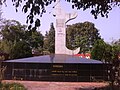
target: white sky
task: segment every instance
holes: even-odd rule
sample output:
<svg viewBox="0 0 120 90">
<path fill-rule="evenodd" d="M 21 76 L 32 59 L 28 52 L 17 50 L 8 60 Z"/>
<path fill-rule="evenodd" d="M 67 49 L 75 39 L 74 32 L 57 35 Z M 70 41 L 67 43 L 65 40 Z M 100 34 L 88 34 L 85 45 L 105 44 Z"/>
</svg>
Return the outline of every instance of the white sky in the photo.
<svg viewBox="0 0 120 90">
<path fill-rule="evenodd" d="M 74 24 L 72 23 L 76 24 L 75 23 L 88 21 L 94 23 L 96 28 L 99 29 L 99 32 L 102 38 L 107 42 L 111 42 L 112 40 L 116 40 L 120 39 L 120 8 L 116 7 L 114 7 L 112 11 L 109 14 L 109 18 L 98 17 L 98 19 L 94 19 L 94 17 L 90 14 L 90 10 L 85 11 L 72 9 L 70 3 L 66 2 L 62 0 L 61 4 L 65 10 L 66 12 L 70 12 L 77 11 L 78 15 L 78 17 L 72 21 L 71 21 L 67 24 Z M 11 20 L 13 19 L 18 21 L 22 23 L 22 24 L 26 24 L 26 18 L 27 14 L 22 13 L 21 8 L 20 9 L 16 14 L 15 8 L 12 5 L 11 0 L 7 0 L 7 6 L 6 8 L 4 4 L 2 7 L 3 11 L 3 17 L 7 19 L 11 19 Z M 39 28 L 42 33 L 45 34 L 45 32 L 49 30 L 50 28 L 50 23 L 53 22 L 55 23 L 55 19 L 52 14 L 53 12 L 52 6 L 54 5 L 49 5 L 51 6 L 47 7 L 47 13 L 44 14 L 42 18 L 40 18 L 41 20 L 41 24 L 40 28 Z M 49 11 L 51 11 L 51 14 L 49 14 Z"/>
</svg>

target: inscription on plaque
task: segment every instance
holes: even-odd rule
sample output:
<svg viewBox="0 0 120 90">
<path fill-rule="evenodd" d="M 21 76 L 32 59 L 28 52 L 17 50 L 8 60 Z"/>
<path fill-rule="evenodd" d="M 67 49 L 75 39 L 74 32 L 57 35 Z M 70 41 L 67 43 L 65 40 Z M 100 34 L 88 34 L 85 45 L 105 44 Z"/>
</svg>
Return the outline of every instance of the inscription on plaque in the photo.
<svg viewBox="0 0 120 90">
<path fill-rule="evenodd" d="M 78 76 L 78 71 L 76 70 L 65 70 L 63 65 L 54 65 L 51 67 L 53 67 L 52 71 L 50 72 L 52 72 L 52 76 Z"/>
</svg>

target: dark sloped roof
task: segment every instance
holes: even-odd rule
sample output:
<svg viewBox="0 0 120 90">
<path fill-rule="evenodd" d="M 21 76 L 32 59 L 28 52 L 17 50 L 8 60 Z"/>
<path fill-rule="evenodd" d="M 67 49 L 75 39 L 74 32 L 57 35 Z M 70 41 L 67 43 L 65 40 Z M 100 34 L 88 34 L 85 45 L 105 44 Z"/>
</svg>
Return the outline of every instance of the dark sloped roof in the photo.
<svg viewBox="0 0 120 90">
<path fill-rule="evenodd" d="M 55 54 L 51 54 L 53 55 L 49 55 L 39 56 L 33 57 L 18 59 L 3 61 L 6 62 L 13 63 L 11 62 L 20 63 L 86 63 L 90 64 L 91 63 L 102 64 L 103 62 L 96 60 L 91 59 L 81 58 L 77 56 L 69 55 L 65 55 L 59 54 L 61 55 Z"/>
</svg>

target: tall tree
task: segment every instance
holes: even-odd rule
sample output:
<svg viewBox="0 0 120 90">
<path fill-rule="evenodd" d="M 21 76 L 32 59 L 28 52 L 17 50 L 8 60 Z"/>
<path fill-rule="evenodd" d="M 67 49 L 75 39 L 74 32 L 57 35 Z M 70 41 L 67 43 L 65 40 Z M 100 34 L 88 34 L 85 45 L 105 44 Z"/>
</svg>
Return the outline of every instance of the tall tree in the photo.
<svg viewBox="0 0 120 90">
<path fill-rule="evenodd" d="M 113 85 L 114 81 L 116 85 L 117 84 L 120 85 L 120 69 L 119 71 L 120 65 L 118 64 L 120 64 L 118 56 L 120 53 L 120 45 L 115 45 L 117 44 L 111 45 L 106 43 L 102 40 L 97 40 L 94 45 L 92 50 L 91 55 L 93 59 L 99 60 L 109 63 L 113 64 L 111 66 L 112 68 L 110 70 L 111 74 L 110 72 L 110 79 Z"/>
<path fill-rule="evenodd" d="M 14 20 L 4 20 L 2 26 L 1 25 L 1 30 L 0 34 L 1 34 L 3 40 L 7 40 L 12 42 L 17 41 L 21 41 L 19 40 L 23 39 L 26 28 L 26 26 L 20 24 L 18 21 Z"/>
<path fill-rule="evenodd" d="M 3 4 L 1 2 L 3 1 L 0 1 L 0 60 L 2 60 L 9 59 L 9 55 L 12 45 L 11 41 L 4 40 L 3 42 L 2 37 L 1 31 L 3 28 L 3 27 L 4 23 L 3 25 L 4 19 L 2 17 L 2 8 L 1 10 L 2 6 L 1 4 Z"/>
<path fill-rule="evenodd" d="M 18 21 L 12 20 L 8 20 L 4 21 L 2 26 L 1 29 L 2 29 L 0 33 L 0 34 L 2 37 L 2 41 L 12 42 L 13 45 L 12 46 L 16 45 L 16 43 L 20 41 L 24 41 L 30 45 L 28 46 L 32 49 L 35 49 L 36 51 L 36 49 L 40 51 L 41 52 L 42 52 L 43 44 L 43 35 L 39 32 L 34 29 L 30 30 L 32 29 L 28 30 L 25 28 L 28 28 L 24 25 L 21 25 Z"/>
<path fill-rule="evenodd" d="M 44 46 L 43 44 L 44 52 L 47 54 L 51 53 L 49 51 L 49 47 L 48 38 L 48 34 L 49 34 L 46 30 L 46 33 L 44 37 Z"/>
<path fill-rule="evenodd" d="M 4 53 L 6 53 L 10 55 L 10 59 L 11 59 L 11 55 L 15 53 L 16 52 L 12 52 L 13 49 L 17 42 L 22 41 L 24 39 L 25 35 L 26 26 L 22 25 L 17 21 L 13 20 L 4 20 L 2 23 L 0 34 L 2 38 L 0 42 L 1 42 L 0 45 L 0 50 Z M 19 49 L 24 50 L 22 48 Z M 18 51 L 17 53 L 19 53 Z"/>
<path fill-rule="evenodd" d="M 1 49 L 1 34 L 0 36 L 0 83 L 1 85 L 3 78 L 4 80 L 4 73 L 6 69 L 6 65 L 5 68 L 2 64 L 2 60 L 8 59 L 9 55 L 5 53 L 3 53 L 3 49 Z M 2 16 L 2 12 L 1 8 L 2 0 L 0 0 L 0 27 L 1 29 L 2 20 L 3 20 Z M 6 49 L 5 47 L 7 53 L 8 49 L 9 48 Z M 2 41 L 2 43 L 3 43 L 3 42 Z M 6 44 L 6 46 L 7 46 L 7 45 Z"/>
<path fill-rule="evenodd" d="M 95 28 L 95 25 L 93 23 L 89 22 L 86 22 L 82 23 L 78 23 L 71 25 L 70 24 L 67 28 L 67 37 L 66 42 L 67 40 L 67 46 L 69 49 L 73 49 L 79 47 L 80 47 L 80 53 L 84 53 L 90 51 L 96 40 L 101 39 L 100 35 L 97 28 Z"/>
<path fill-rule="evenodd" d="M 0 50 L 4 53 L 6 53 L 10 55 L 10 60 L 12 58 L 13 60 L 13 57 L 11 57 L 12 55 L 16 53 L 16 54 L 20 54 L 20 52 L 16 51 L 18 52 L 12 52 L 15 47 L 17 43 L 17 42 L 22 41 L 24 41 L 25 37 L 25 34 L 26 26 L 22 25 L 17 21 L 13 20 L 7 20 L 3 21 L 1 28 L 0 35 L 1 35 L 0 48 Z M 21 46 L 19 49 L 24 51 L 25 49 L 24 50 Z M 24 55 L 26 55 L 26 58 L 27 56 L 24 52 Z"/>
<path fill-rule="evenodd" d="M 47 48 L 50 53 L 55 53 L 55 29 L 53 23 L 51 23 L 49 32 L 47 33 L 46 34 L 46 35 L 44 42 L 44 46 L 45 44 L 46 50 Z"/>
<path fill-rule="evenodd" d="M 52 3 L 57 1 L 59 0 L 39 0 L 41 1 L 37 0 L 26 0 L 28 1 L 24 0 L 12 0 L 14 7 L 15 5 L 16 11 L 18 11 L 17 8 L 21 6 L 22 3 L 23 5 L 22 11 L 25 13 L 30 13 L 27 16 L 27 20 L 26 22 L 30 24 L 29 27 L 30 28 L 31 28 L 33 21 L 34 23 L 35 28 L 39 26 L 40 26 L 40 21 L 37 17 L 35 20 L 35 16 L 39 15 L 41 18 L 43 14 L 46 13 L 46 7 L 50 5 Z M 112 10 L 113 6 L 119 6 L 120 2 L 119 4 L 119 0 L 64 0 L 71 3 L 72 3 L 72 5 L 70 4 L 73 9 L 76 8 L 79 10 L 80 9 L 86 10 L 90 8 L 91 8 L 91 12 L 89 12 L 93 15 L 95 16 L 93 17 L 97 18 L 98 15 L 101 15 L 103 17 L 108 17 L 108 13 Z M 1 0 L 5 2 L 7 0 Z"/>
</svg>

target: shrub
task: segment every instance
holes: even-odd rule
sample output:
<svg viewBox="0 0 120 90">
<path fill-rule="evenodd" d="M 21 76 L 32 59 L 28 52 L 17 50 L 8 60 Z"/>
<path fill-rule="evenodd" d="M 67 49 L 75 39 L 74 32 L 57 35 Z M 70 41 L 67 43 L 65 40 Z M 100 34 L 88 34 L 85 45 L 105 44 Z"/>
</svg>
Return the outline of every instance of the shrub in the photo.
<svg viewBox="0 0 120 90">
<path fill-rule="evenodd" d="M 18 83 L 2 83 L 0 86 L 0 90 L 27 90 L 22 84 Z"/>
</svg>

